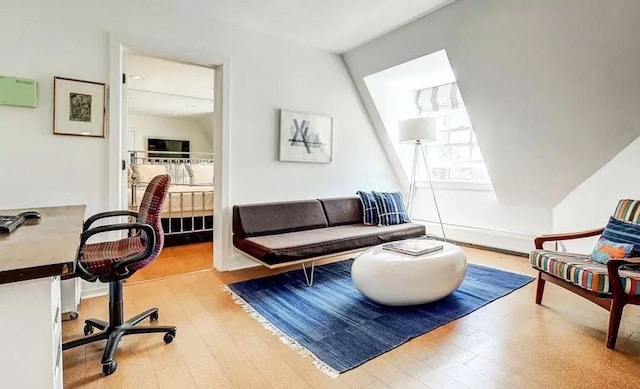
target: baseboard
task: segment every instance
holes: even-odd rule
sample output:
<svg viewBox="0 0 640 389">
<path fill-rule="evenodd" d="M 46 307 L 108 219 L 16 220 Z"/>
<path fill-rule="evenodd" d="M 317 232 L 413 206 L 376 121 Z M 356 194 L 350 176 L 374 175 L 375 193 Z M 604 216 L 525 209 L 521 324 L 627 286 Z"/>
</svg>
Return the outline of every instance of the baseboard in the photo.
<svg viewBox="0 0 640 389">
<path fill-rule="evenodd" d="M 104 284 L 102 286 L 85 290 L 84 287 L 81 293 L 81 300 L 108 295 L 108 285 Z"/>
<path fill-rule="evenodd" d="M 512 232 L 472 227 L 445 224 L 444 228 L 447 235 L 447 239 L 453 242 L 464 246 L 468 246 L 520 256 L 528 256 L 529 252 L 534 248 L 534 240 L 537 235 L 516 232 Z M 421 220 L 415 220 L 416 223 L 424 224 L 427 228 L 428 233 L 440 236 L 440 224 Z"/>
<path fill-rule="evenodd" d="M 261 264 L 255 261 L 250 259 L 243 255 L 239 254 L 235 254 L 228 257 L 224 262 L 224 266 L 221 268 L 215 268 L 219 271 L 232 271 L 250 268 L 254 267 L 261 266 Z"/>
</svg>

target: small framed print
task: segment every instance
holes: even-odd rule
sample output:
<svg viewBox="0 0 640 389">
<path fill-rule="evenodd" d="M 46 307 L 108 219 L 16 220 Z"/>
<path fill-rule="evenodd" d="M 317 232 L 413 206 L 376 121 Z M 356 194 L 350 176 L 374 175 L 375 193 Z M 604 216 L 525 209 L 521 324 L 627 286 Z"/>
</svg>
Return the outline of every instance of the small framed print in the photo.
<svg viewBox="0 0 640 389">
<path fill-rule="evenodd" d="M 106 138 L 106 122 L 105 118 L 106 104 L 106 87 L 104 83 L 92 82 L 59 77 L 54 77 L 54 117 L 53 134 Z"/>
<path fill-rule="evenodd" d="M 333 121 L 332 117 L 290 111 L 282 109 L 280 111 L 280 138 L 279 161 L 286 161 L 324 163 L 330 163 L 332 159 L 333 125 Z"/>
</svg>

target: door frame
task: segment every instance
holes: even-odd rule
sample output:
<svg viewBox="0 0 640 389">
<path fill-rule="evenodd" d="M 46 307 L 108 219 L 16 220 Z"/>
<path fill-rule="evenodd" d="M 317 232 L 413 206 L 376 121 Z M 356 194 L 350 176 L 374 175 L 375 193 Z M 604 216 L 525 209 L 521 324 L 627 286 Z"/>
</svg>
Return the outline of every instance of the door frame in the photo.
<svg viewBox="0 0 640 389">
<path fill-rule="evenodd" d="M 109 118 L 108 135 L 108 210 L 126 209 L 127 204 L 125 196 L 126 183 L 121 172 L 127 133 L 126 128 L 123 95 L 124 58 L 126 53 L 132 53 L 162 58 L 214 68 L 214 112 L 212 116 L 213 123 L 214 161 L 214 229 L 213 233 L 214 249 L 212 256 L 212 267 L 222 271 L 226 269 L 231 247 L 230 210 L 229 200 L 230 120 L 230 59 L 223 55 L 203 49 L 186 48 L 178 42 L 160 41 L 152 36 L 126 35 L 110 32 L 109 92 L 108 105 Z"/>
</svg>

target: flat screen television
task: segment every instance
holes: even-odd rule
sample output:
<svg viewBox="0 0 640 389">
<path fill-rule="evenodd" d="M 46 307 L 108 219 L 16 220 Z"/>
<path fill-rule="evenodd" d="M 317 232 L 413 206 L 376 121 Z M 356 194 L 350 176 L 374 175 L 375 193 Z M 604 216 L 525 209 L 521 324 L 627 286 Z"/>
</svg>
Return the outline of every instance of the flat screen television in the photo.
<svg viewBox="0 0 640 389">
<path fill-rule="evenodd" d="M 180 140 L 164 139 L 148 138 L 147 143 L 148 156 L 151 158 L 156 158 L 167 157 L 167 154 L 153 152 L 181 152 L 187 154 L 175 154 L 171 156 L 181 158 L 189 158 L 190 146 L 190 142 L 187 140 Z"/>
</svg>

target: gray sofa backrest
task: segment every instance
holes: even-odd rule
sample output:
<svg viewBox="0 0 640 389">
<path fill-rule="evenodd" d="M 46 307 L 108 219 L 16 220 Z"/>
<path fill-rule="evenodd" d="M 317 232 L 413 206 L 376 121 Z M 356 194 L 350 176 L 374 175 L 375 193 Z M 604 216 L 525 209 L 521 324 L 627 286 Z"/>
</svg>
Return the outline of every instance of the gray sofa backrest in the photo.
<svg viewBox="0 0 640 389">
<path fill-rule="evenodd" d="M 317 200 L 302 201 L 280 202 L 256 204 L 240 205 L 233 206 L 233 233 L 242 237 L 252 237 L 329 227 L 321 202 Z"/>
<path fill-rule="evenodd" d="M 359 197 L 354 197 L 331 198 L 323 199 L 319 199 L 323 207 L 329 226 L 336 226 L 350 224 L 361 224 L 363 219 L 363 213 L 362 204 Z"/>
</svg>

